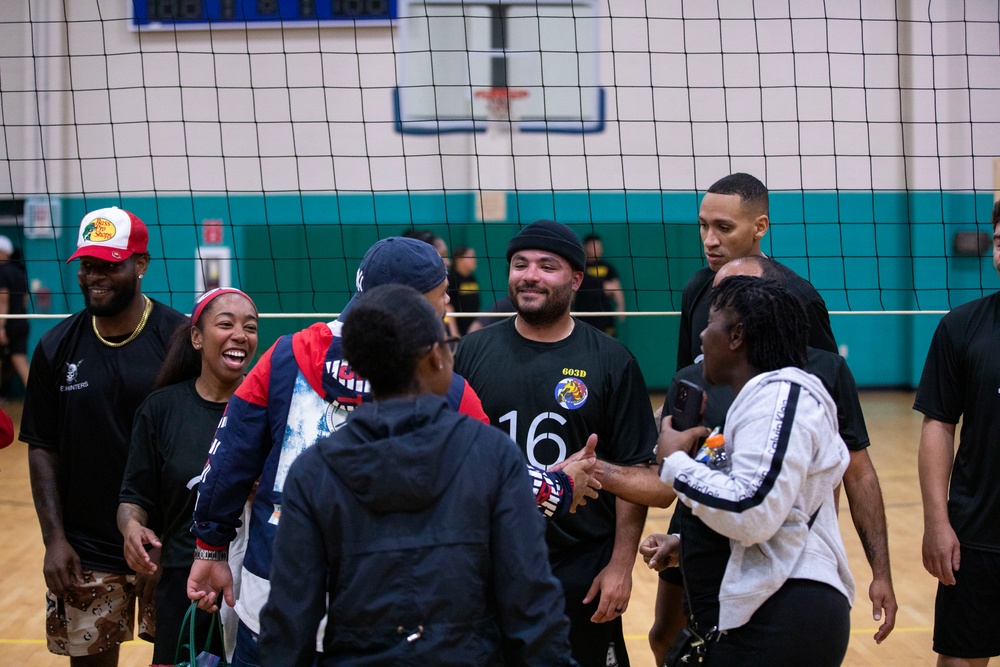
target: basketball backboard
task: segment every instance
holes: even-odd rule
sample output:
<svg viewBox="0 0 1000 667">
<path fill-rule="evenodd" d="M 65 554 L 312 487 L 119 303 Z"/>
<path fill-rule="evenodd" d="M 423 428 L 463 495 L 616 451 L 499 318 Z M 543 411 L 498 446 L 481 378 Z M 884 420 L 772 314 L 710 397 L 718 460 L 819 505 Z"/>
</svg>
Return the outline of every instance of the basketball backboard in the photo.
<svg viewBox="0 0 1000 667">
<path fill-rule="evenodd" d="M 395 92 L 397 130 L 401 132 L 429 133 L 485 131 L 491 121 L 508 122 L 521 131 L 592 132 L 604 130 L 604 92 L 599 83 L 598 0 L 399 0 L 400 49 L 398 53 L 399 86 Z"/>
</svg>

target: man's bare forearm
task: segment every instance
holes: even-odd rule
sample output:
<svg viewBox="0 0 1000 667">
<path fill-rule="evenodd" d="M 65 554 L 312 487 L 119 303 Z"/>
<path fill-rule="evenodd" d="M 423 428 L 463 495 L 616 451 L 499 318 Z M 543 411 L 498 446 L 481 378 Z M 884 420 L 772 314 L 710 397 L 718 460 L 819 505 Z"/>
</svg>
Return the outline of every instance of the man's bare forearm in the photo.
<svg viewBox="0 0 1000 667">
<path fill-rule="evenodd" d="M 645 505 L 632 503 L 621 498 L 616 498 L 616 529 L 614 550 L 612 556 L 612 562 L 627 563 L 629 568 L 634 564 L 642 534 L 648 509 Z"/>
<path fill-rule="evenodd" d="M 610 492 L 618 498 L 638 505 L 668 508 L 677 496 L 673 490 L 659 479 L 654 467 L 650 465 L 622 466 L 598 460 L 595 469 L 595 475 L 602 485 L 603 490 Z"/>
<path fill-rule="evenodd" d="M 131 503 L 120 503 L 117 511 L 116 518 L 118 529 L 124 536 L 129 522 L 135 520 L 140 526 L 147 526 L 148 516 L 145 510 L 139 506 Z"/>
<path fill-rule="evenodd" d="M 58 472 L 59 456 L 57 451 L 32 445 L 29 445 L 29 474 L 33 500 L 41 529 L 44 544 L 48 546 L 53 539 L 65 540 L 61 502 L 58 486 Z"/>
<path fill-rule="evenodd" d="M 851 451 L 850 464 L 844 476 L 844 486 L 850 507 L 852 518 L 874 578 L 891 578 L 887 531 L 883 497 L 875 469 L 866 450 Z"/>
<path fill-rule="evenodd" d="M 924 514 L 925 527 L 929 524 L 948 522 L 947 502 L 949 485 L 954 459 L 954 442 L 956 426 L 925 417 L 923 422 L 918 453 L 918 470 Z"/>
</svg>

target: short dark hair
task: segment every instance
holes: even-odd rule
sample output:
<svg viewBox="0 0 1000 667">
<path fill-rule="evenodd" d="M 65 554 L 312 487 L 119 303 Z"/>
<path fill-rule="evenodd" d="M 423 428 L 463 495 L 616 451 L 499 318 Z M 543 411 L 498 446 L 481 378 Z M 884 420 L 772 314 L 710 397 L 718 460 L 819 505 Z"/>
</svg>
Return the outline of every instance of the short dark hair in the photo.
<svg viewBox="0 0 1000 667">
<path fill-rule="evenodd" d="M 726 195 L 735 195 L 739 196 L 743 207 L 750 210 L 755 216 L 764 215 L 769 215 L 769 192 L 765 185 L 758 178 L 746 173 L 738 172 L 721 178 L 709 187 L 707 193 Z"/>
<path fill-rule="evenodd" d="M 354 371 L 370 382 L 373 391 L 377 396 L 405 393 L 414 389 L 416 364 L 434 343 L 444 339 L 443 321 L 423 295 L 411 287 L 397 284 L 385 284 L 362 292 L 347 314 L 342 331 L 342 343 L 344 356 Z"/>
<path fill-rule="evenodd" d="M 991 218 L 993 231 L 996 231 L 997 225 L 1000 224 L 1000 199 L 995 204 L 993 209 Z"/>
<path fill-rule="evenodd" d="M 743 338 L 747 351 L 747 360 L 750 365 L 763 372 L 775 370 L 790 366 L 803 368 L 807 360 L 808 321 L 801 303 L 785 288 L 772 281 L 750 276 L 733 276 L 722 281 L 710 294 L 711 306 L 718 310 L 729 309 L 739 317 L 743 325 Z"/>
<path fill-rule="evenodd" d="M 464 258 L 473 248 L 469 246 L 464 245 L 460 245 L 453 250 L 452 255 L 453 259 Z"/>
<path fill-rule="evenodd" d="M 596 233 L 590 233 L 583 237 L 583 241 L 584 245 L 593 241 L 603 242 L 601 236 Z"/>
<path fill-rule="evenodd" d="M 402 232 L 401 236 L 408 238 L 413 238 L 425 242 L 433 246 L 438 236 L 429 230 L 419 230 L 411 228 Z"/>
</svg>

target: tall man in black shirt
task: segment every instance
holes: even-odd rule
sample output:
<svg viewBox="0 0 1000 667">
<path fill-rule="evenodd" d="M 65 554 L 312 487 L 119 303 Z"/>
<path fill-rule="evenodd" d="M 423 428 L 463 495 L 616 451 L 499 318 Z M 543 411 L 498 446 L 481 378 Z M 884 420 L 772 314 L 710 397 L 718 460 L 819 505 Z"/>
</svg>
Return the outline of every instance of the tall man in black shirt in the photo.
<svg viewBox="0 0 1000 667">
<path fill-rule="evenodd" d="M 507 258 L 510 263 L 508 290 L 516 315 L 461 339 L 454 370 L 464 376 L 479 396 L 492 424 L 506 432 L 522 447 L 529 464 L 549 468 L 582 450 L 596 434 L 596 456 L 626 466 L 636 466 L 654 481 L 657 476 L 647 467 L 656 435 L 645 382 L 634 356 L 619 342 L 570 316 L 570 303 L 583 278 L 586 257 L 580 238 L 565 225 L 543 219 L 525 227 L 508 245 Z M 553 571 L 564 587 L 574 658 L 584 667 L 629 665 L 620 621 L 631 594 L 631 573 L 647 509 L 603 493 L 574 514 L 549 522 L 547 539 Z"/>
<path fill-rule="evenodd" d="M 923 565 L 939 582 L 935 608 L 934 651 L 939 654 L 938 667 L 985 666 L 990 657 L 1000 655 L 1000 614 L 996 613 L 1000 590 L 1000 389 L 1000 292 L 957 307 L 943 317 L 933 336 L 913 408 L 924 414 L 918 457 L 918 466 L 924 513 Z M 1000 201 L 992 208 L 993 263 L 1000 273 Z M 954 446 L 957 423 L 962 422 L 957 455 Z"/>
<path fill-rule="evenodd" d="M 699 335 L 707 324 L 709 307 L 708 293 L 711 289 L 715 272 L 731 260 L 749 255 L 761 255 L 761 240 L 769 230 L 769 192 L 761 181 L 749 174 L 735 173 L 719 180 L 709 188 L 701 203 L 698 219 L 701 236 L 708 266 L 701 269 L 692 276 L 682 292 L 682 311 L 678 343 L 677 370 L 694 363 L 701 353 Z M 809 345 L 816 348 L 838 352 L 825 303 L 812 285 L 786 266 L 778 264 L 787 279 L 787 289 L 803 303 L 810 324 Z"/>
<path fill-rule="evenodd" d="M 115 518 L 136 408 L 153 388 L 171 334 L 188 319 L 175 310 L 142 294 L 142 280 L 150 262 L 147 227 L 137 216 L 113 206 L 86 214 L 81 223 L 77 250 L 69 260 L 80 258 L 78 277 L 86 308 L 56 325 L 41 338 L 32 359 L 19 439 L 29 444 L 29 465 L 32 493 L 45 547 L 44 576 L 48 589 L 47 636 L 49 652 L 69 656 L 72 667 L 115 667 L 121 643 L 132 638 L 135 610 L 136 576 L 125 562 L 122 539 Z"/>
</svg>

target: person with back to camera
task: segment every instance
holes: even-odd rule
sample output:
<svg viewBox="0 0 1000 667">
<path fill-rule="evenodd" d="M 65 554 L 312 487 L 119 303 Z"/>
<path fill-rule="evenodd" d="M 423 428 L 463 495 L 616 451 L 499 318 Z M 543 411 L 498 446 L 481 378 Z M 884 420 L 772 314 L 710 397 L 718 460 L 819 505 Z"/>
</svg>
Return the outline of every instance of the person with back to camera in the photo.
<svg viewBox="0 0 1000 667">
<path fill-rule="evenodd" d="M 137 579 L 124 558 L 122 537 L 114 522 L 136 408 L 152 390 L 171 335 L 186 318 L 177 311 L 142 294 L 142 281 L 150 263 L 147 226 L 136 215 L 115 207 L 91 211 L 81 220 L 76 251 L 68 261 L 79 258 L 78 279 L 86 308 L 64 320 L 43 335 L 33 355 L 19 438 L 29 444 L 29 465 L 32 493 L 45 547 L 44 577 L 48 590 L 47 635 L 49 652 L 69 656 L 73 666 L 115 666 L 118 662 L 120 643 L 132 639 L 135 611 L 135 583 Z M 148 619 L 140 616 L 140 636 L 148 632 Z"/>
<path fill-rule="evenodd" d="M 997 351 L 1000 338 L 1000 291 L 957 307 L 942 318 L 931 340 L 913 408 L 924 415 L 919 443 L 918 466 L 924 518 L 922 560 L 924 568 L 938 580 L 935 604 L 933 646 L 939 667 L 985 667 L 993 656 L 1000 655 L 1000 616 L 997 612 L 1000 598 L 1000 494 L 997 484 L 1000 472 L 1000 362 Z M 992 209 L 993 264 L 1000 274 L 1000 201 Z M 955 449 L 956 431 L 959 435 L 957 453 Z"/>
<path fill-rule="evenodd" d="M 260 658 L 267 667 L 307 667 L 314 664 L 316 631 L 323 615 L 329 615 L 319 667 L 403 664 L 496 666 L 508 664 L 547 667 L 573 665 L 561 590 L 548 565 L 542 518 L 529 499 L 531 484 L 516 445 L 502 433 L 450 409 L 445 399 L 452 379 L 453 357 L 441 318 L 414 289 L 400 285 L 385 285 L 366 291 L 350 311 L 343 328 L 343 353 L 351 368 L 369 380 L 375 401 L 361 404 L 344 426 L 299 456 L 287 475 L 273 561 L 271 594 L 261 613 Z"/>
<path fill-rule="evenodd" d="M 150 394 L 136 412 L 131 447 L 122 485 L 117 520 L 125 542 L 124 553 L 130 567 L 139 572 L 159 577 L 156 593 L 157 624 L 152 661 L 154 665 L 174 664 L 183 619 L 190 604 L 186 592 L 187 576 L 193 561 L 195 539 L 190 529 L 196 489 L 215 432 L 229 399 L 241 383 L 256 351 L 258 336 L 258 312 L 251 298 L 236 288 L 215 288 L 197 298 L 190 321 L 181 325 L 170 341 L 166 359 L 157 380 L 157 390 Z M 212 616 L 201 610 L 196 613 L 196 647 L 204 647 Z M 223 655 L 221 634 L 216 631 L 210 653 Z"/>
<path fill-rule="evenodd" d="M 656 445 L 662 480 L 672 486 L 678 497 L 707 527 L 731 540 L 728 562 L 687 557 L 689 535 L 671 536 L 670 552 L 680 552 L 695 633 L 706 640 L 705 665 L 827 666 L 841 664 L 848 646 L 854 585 L 841 539 L 833 493 L 849 463 L 847 449 L 839 434 L 834 401 L 818 379 L 800 369 L 806 364 L 807 322 L 800 301 L 774 282 L 738 275 L 723 281 L 711 293 L 708 325 L 702 333 L 704 380 L 710 384 L 730 386 L 736 397 L 727 414 L 723 437 L 724 454 L 713 463 L 692 458 L 697 442 L 709 432 L 702 426 L 676 432 L 670 416 L 665 419 Z"/>
<path fill-rule="evenodd" d="M 365 255 L 357 272 L 357 292 L 336 321 L 317 323 L 300 332 L 282 337 L 265 353 L 230 400 L 225 424 L 219 427 L 201 481 L 193 517 L 197 548 L 188 583 L 188 596 L 206 611 L 213 611 L 220 596 L 234 608 L 239 618 L 233 660 L 235 667 L 258 666 L 257 645 L 260 609 L 267 599 L 275 533 L 280 522 L 284 481 L 291 463 L 318 440 L 342 426 L 352 412 L 370 398 L 369 383 L 343 359 L 341 333 L 344 320 L 364 291 L 385 284 L 405 284 L 418 290 L 442 318 L 448 303 L 446 269 L 432 245 L 412 238 L 392 237 L 376 242 Z M 593 466 L 593 458 L 582 466 L 559 474 L 530 469 L 538 508 L 549 517 L 568 513 L 588 496 L 595 497 L 597 484 L 587 473 Z M 453 373 L 447 399 L 452 409 L 488 422 L 478 397 L 462 376 Z M 256 481 L 260 480 L 246 525 L 246 556 L 232 562 L 241 573 L 239 598 L 235 598 L 228 549 L 237 534 L 245 504 Z"/>
</svg>

